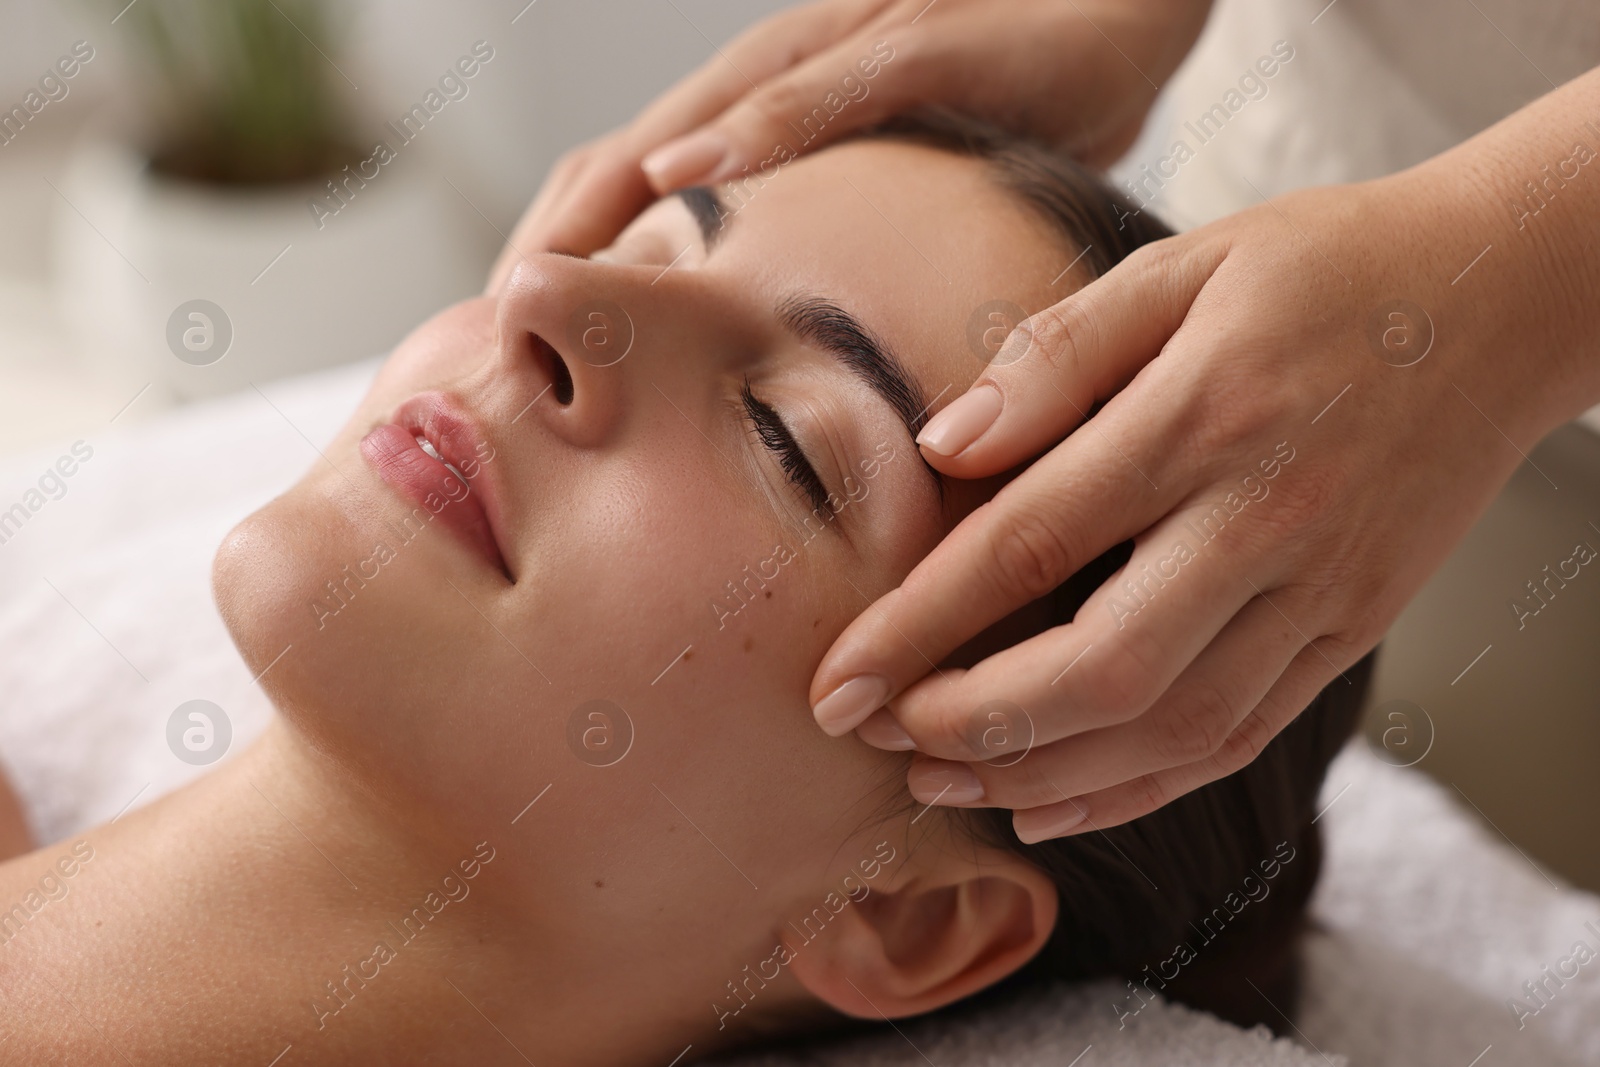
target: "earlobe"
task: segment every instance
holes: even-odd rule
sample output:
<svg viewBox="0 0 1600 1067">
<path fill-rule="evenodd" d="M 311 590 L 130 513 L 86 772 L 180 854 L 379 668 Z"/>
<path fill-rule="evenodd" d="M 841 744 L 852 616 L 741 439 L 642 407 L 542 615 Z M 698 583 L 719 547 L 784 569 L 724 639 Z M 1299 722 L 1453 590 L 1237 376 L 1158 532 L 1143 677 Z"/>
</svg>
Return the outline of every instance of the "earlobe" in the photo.
<svg viewBox="0 0 1600 1067">
<path fill-rule="evenodd" d="M 915 873 L 891 890 L 877 890 L 843 910 L 823 936 L 799 950 L 789 970 L 812 995 L 845 1015 L 871 1020 L 899 1018 L 927 1012 L 970 996 L 1016 971 L 1040 950 L 1054 928 L 1058 904 L 1056 889 L 1048 876 L 1013 852 L 983 848 L 975 859 L 969 850 L 951 850 L 938 860 L 936 869 Z"/>
</svg>

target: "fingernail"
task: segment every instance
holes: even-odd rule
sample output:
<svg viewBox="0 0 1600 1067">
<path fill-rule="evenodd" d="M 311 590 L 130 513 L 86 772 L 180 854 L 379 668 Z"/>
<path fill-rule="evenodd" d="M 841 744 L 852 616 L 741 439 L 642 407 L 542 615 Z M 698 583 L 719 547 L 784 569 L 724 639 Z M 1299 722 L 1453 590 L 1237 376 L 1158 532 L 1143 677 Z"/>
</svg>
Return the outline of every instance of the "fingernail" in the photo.
<svg viewBox="0 0 1600 1067">
<path fill-rule="evenodd" d="M 1022 843 L 1033 844 L 1063 835 L 1082 824 L 1087 818 L 1087 808 L 1081 800 L 1070 800 L 1038 808 L 1020 810 L 1015 813 L 1013 819 L 1014 832 Z"/>
<path fill-rule="evenodd" d="M 904 751 L 916 748 L 915 742 L 886 709 L 880 709 L 872 714 L 856 728 L 856 736 L 865 743 L 877 749 L 888 751 Z"/>
<path fill-rule="evenodd" d="M 813 713 L 818 725 L 831 736 L 840 736 L 854 729 L 887 701 L 890 693 L 890 681 L 879 675 L 869 674 L 852 678 L 838 687 L 814 706 Z"/>
<path fill-rule="evenodd" d="M 966 765 L 958 762 L 941 761 L 926 763 L 913 768 L 908 778 L 911 793 L 920 803 L 950 805 L 974 802 L 984 797 L 984 789 L 976 774 Z"/>
<path fill-rule="evenodd" d="M 991 385 L 985 384 L 969 391 L 950 404 L 924 426 L 916 438 L 916 443 L 942 456 L 954 456 L 970 446 L 992 426 L 1002 410 L 1002 397 L 998 389 Z"/>
<path fill-rule="evenodd" d="M 725 136 L 713 130 L 703 130 L 671 142 L 653 151 L 642 160 L 641 167 L 659 188 L 676 188 L 707 173 L 719 164 L 729 152 L 730 146 Z"/>
</svg>

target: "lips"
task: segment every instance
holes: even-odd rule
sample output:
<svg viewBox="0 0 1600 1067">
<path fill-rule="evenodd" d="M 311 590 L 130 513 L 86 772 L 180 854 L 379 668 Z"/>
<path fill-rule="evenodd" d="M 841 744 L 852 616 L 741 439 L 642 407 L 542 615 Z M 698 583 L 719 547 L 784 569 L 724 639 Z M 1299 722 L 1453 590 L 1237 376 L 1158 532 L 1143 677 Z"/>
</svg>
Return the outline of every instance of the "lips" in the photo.
<svg viewBox="0 0 1600 1067">
<path fill-rule="evenodd" d="M 514 581 L 495 531 L 497 510 L 494 488 L 488 469 L 497 454 L 460 403 L 447 394 L 429 391 L 403 404 L 389 422 L 377 426 L 361 440 L 361 452 L 382 479 L 443 525 L 504 577 Z"/>
</svg>

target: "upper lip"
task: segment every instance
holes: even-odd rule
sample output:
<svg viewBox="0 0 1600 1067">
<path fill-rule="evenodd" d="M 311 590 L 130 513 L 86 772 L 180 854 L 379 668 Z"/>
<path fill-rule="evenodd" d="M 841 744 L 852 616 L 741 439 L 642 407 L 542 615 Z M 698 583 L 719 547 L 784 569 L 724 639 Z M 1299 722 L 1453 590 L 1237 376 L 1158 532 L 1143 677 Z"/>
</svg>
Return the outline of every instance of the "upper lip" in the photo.
<svg viewBox="0 0 1600 1067">
<path fill-rule="evenodd" d="M 446 462 L 467 480 L 469 490 L 478 495 L 484 510 L 491 536 L 509 569 L 510 559 L 503 531 L 498 486 L 490 466 L 498 453 L 463 403 L 453 395 L 440 391 L 430 391 L 418 395 L 407 401 L 396 411 L 392 421 L 415 436 L 426 439 Z"/>
</svg>

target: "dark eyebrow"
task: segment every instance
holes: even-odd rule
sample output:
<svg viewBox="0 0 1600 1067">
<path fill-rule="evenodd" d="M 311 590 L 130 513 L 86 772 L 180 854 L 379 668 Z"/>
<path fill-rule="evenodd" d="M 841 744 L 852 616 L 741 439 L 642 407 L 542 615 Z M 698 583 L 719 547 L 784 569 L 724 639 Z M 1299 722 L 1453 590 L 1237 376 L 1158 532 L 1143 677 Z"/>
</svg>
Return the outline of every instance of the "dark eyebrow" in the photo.
<svg viewBox="0 0 1600 1067">
<path fill-rule="evenodd" d="M 927 418 L 929 404 L 915 379 L 893 353 L 860 320 L 833 302 L 820 297 L 798 294 L 785 299 L 775 310 L 779 322 L 799 340 L 827 351 L 867 384 L 897 412 L 913 442 Z M 724 232 L 733 215 L 713 187 L 694 185 L 675 192 L 695 218 L 708 253 Z M 923 467 L 930 475 L 942 499 L 945 490 L 943 476 L 923 459 Z"/>
<path fill-rule="evenodd" d="M 686 205 L 698 225 L 706 250 L 710 251 L 720 236 L 731 215 L 716 192 L 708 186 L 695 186 L 677 190 L 674 194 Z"/>
<path fill-rule="evenodd" d="M 916 380 L 886 346 L 854 316 L 833 302 L 817 296 L 798 294 L 784 300 L 775 310 L 779 322 L 800 340 L 832 354 L 850 371 L 867 384 L 897 412 L 913 442 L 925 421 L 929 407 Z M 938 472 L 924 462 L 942 496 L 943 481 Z"/>
</svg>

